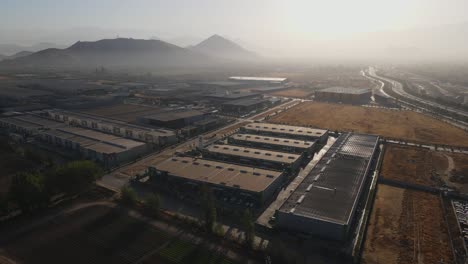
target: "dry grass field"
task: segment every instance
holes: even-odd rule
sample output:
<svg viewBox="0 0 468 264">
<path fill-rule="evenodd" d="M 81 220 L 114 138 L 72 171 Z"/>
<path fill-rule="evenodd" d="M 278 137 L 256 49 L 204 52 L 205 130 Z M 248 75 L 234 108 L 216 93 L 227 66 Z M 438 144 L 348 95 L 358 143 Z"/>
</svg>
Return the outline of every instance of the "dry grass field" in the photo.
<svg viewBox="0 0 468 264">
<path fill-rule="evenodd" d="M 400 264 L 411 263 L 453 263 L 453 256 L 449 242 L 448 234 L 442 211 L 442 207 L 441 202 L 438 196 L 428 193 L 398 188 L 385 185 L 379 185 L 374 206 L 369 223 L 362 258 L 362 263 L 369 264 L 385 264 L 396 263 Z"/>
<path fill-rule="evenodd" d="M 374 134 L 390 138 L 396 138 L 413 141 L 437 144 L 442 144 L 460 146 L 468 146 L 468 133 L 460 129 L 422 114 L 411 111 L 399 111 L 339 104 L 333 104 L 313 102 L 307 102 L 301 104 L 270 119 L 274 123 L 282 123 L 298 125 L 303 125 L 341 131 L 350 131 Z"/>
<path fill-rule="evenodd" d="M 306 89 L 294 88 L 292 89 L 284 90 L 271 93 L 271 95 L 276 96 L 290 97 L 297 98 L 306 98 L 310 96 L 314 91 L 310 89 Z"/>
<path fill-rule="evenodd" d="M 439 152 L 421 148 L 389 144 L 386 149 L 381 173 L 381 177 L 416 184 L 432 187 L 441 187 L 446 185 L 464 192 L 468 192 L 468 176 L 463 176 L 468 174 L 468 155 L 457 153 Z"/>
</svg>

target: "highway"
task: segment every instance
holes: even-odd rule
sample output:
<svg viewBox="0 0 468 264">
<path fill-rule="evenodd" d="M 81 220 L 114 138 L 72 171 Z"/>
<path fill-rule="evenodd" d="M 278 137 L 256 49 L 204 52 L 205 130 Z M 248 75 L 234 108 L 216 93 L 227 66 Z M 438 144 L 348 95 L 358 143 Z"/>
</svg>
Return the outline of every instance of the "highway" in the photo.
<svg viewBox="0 0 468 264">
<path fill-rule="evenodd" d="M 415 109 L 419 112 L 427 114 L 437 119 L 441 119 L 446 122 L 465 130 L 468 130 L 468 123 L 443 113 L 445 111 L 440 111 L 434 110 L 434 108 L 447 111 L 451 113 L 458 114 L 461 116 L 468 117 L 468 112 L 458 109 L 451 107 L 444 106 L 434 102 L 428 101 L 412 95 L 405 92 L 401 83 L 392 79 L 380 76 L 375 72 L 375 68 L 369 67 L 368 71 L 363 73 L 363 77 L 364 76 L 375 81 L 378 81 L 381 85 L 379 89 L 382 93 L 391 98 L 395 99 L 400 104 L 404 107 Z M 401 98 L 396 98 L 390 95 L 384 91 L 384 81 L 390 83 L 392 91 L 401 97 Z M 414 103 L 418 103 L 418 105 Z M 403 100 L 400 99 L 404 98 Z"/>
</svg>

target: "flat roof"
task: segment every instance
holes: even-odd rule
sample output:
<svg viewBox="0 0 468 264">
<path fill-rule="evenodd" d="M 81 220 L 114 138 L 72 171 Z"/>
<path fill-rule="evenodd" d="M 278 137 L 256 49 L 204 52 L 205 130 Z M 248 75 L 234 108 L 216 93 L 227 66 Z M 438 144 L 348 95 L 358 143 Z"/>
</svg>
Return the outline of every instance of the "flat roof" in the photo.
<svg viewBox="0 0 468 264">
<path fill-rule="evenodd" d="M 231 80 L 246 81 L 259 81 L 276 82 L 282 82 L 287 80 L 287 78 L 277 77 L 263 77 L 245 76 L 233 76 L 228 78 Z"/>
<path fill-rule="evenodd" d="M 63 127 L 56 130 L 63 132 L 87 138 L 93 140 L 113 145 L 123 148 L 128 149 L 139 146 L 144 145 L 145 143 L 133 140 L 104 133 L 88 129 L 81 128 L 77 127 Z"/>
<path fill-rule="evenodd" d="M 371 91 L 370 89 L 366 88 L 347 87 L 327 87 L 329 88 L 320 89 L 319 92 L 339 93 L 350 94 L 359 94 L 370 93 Z"/>
<path fill-rule="evenodd" d="M 211 98 L 220 99 L 235 99 L 247 97 L 251 97 L 260 95 L 259 93 L 251 92 L 243 92 L 239 93 L 215 93 L 207 94 L 203 97 Z"/>
<path fill-rule="evenodd" d="M 144 118 L 148 119 L 161 121 L 165 122 L 170 121 L 187 118 L 204 115 L 205 113 L 200 111 L 194 110 L 190 110 L 188 111 L 172 112 L 168 112 L 153 114 L 154 115 L 145 116 Z"/>
<path fill-rule="evenodd" d="M 282 152 L 265 150 L 255 148 L 243 147 L 239 146 L 231 145 L 214 144 L 209 146 L 206 148 L 209 152 L 222 154 L 241 157 L 250 158 L 267 161 L 280 163 L 291 164 L 300 159 L 300 155 Z"/>
<path fill-rule="evenodd" d="M 292 147 L 304 149 L 308 149 L 314 145 L 314 141 L 306 141 L 302 140 L 290 139 L 275 137 L 264 136 L 260 135 L 248 134 L 235 134 L 230 137 L 230 138 L 241 141 L 260 143 L 264 144 L 273 145 Z"/>
<path fill-rule="evenodd" d="M 339 136 L 333 145 L 279 209 L 283 213 L 293 214 L 309 218 L 336 223 L 343 225 L 349 225 L 353 215 L 370 166 L 371 159 L 378 144 L 378 136 L 346 133 Z"/>
<path fill-rule="evenodd" d="M 253 131 L 264 132 L 295 135 L 319 138 L 320 137 L 327 133 L 327 130 L 321 129 L 312 128 L 296 126 L 282 125 L 278 124 L 264 123 L 251 123 L 244 126 L 245 129 Z"/>
<path fill-rule="evenodd" d="M 21 115 L 12 117 L 2 118 L 1 117 L 2 122 L 13 124 L 21 127 L 28 128 L 52 128 L 65 126 L 65 124 L 53 120 L 48 118 L 33 115 L 27 114 L 25 115 Z"/>
<path fill-rule="evenodd" d="M 96 116 L 91 114 L 78 112 L 74 112 L 58 109 L 46 110 L 52 115 L 56 114 L 61 115 L 65 115 L 72 118 L 87 119 L 87 120 L 96 122 L 101 124 L 106 125 L 117 127 L 124 129 L 128 129 L 137 132 L 145 133 L 150 134 L 154 136 L 170 136 L 175 135 L 175 132 L 170 130 L 164 129 L 152 129 L 132 124 L 128 123 L 124 121 L 116 120 L 105 117 Z"/>
<path fill-rule="evenodd" d="M 264 103 L 270 101 L 267 99 L 261 99 L 251 98 L 247 98 L 245 99 L 241 99 L 230 101 L 223 103 L 223 105 L 236 106 L 249 106 Z"/>
<path fill-rule="evenodd" d="M 254 192 L 261 192 L 268 188 L 268 186 L 277 180 L 282 174 L 282 172 L 274 171 L 239 165 L 203 159 L 196 159 L 189 157 L 174 157 L 152 167 L 158 170 L 167 172 L 171 175 L 196 181 L 205 182 L 217 185 L 242 189 Z"/>
</svg>

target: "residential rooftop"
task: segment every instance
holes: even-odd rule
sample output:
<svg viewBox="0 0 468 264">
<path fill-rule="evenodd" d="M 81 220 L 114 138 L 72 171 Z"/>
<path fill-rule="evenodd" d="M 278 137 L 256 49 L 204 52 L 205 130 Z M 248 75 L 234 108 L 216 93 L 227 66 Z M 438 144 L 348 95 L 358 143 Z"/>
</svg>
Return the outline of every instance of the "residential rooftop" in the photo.
<svg viewBox="0 0 468 264">
<path fill-rule="evenodd" d="M 241 157 L 250 158 L 272 162 L 278 163 L 291 164 L 297 161 L 300 157 L 300 155 L 287 153 L 283 152 L 264 150 L 255 148 L 244 147 L 232 145 L 227 145 L 216 144 L 208 146 L 207 148 L 208 152 Z"/>
<path fill-rule="evenodd" d="M 322 158 L 279 209 L 282 213 L 289 213 L 303 216 L 309 218 L 336 223 L 344 225 L 349 225 L 355 210 L 369 170 L 371 161 L 378 144 L 378 136 L 358 134 L 352 134 L 348 133 L 340 136 Z"/>
<path fill-rule="evenodd" d="M 279 177 L 281 176 L 282 172 L 268 170 L 245 166 L 209 160 L 203 159 L 196 159 L 188 157 L 173 157 L 157 165 L 151 166 L 158 170 L 167 172 L 171 175 L 188 179 L 200 182 L 205 182 L 213 184 L 242 189 L 254 192 L 262 192 Z"/>
</svg>

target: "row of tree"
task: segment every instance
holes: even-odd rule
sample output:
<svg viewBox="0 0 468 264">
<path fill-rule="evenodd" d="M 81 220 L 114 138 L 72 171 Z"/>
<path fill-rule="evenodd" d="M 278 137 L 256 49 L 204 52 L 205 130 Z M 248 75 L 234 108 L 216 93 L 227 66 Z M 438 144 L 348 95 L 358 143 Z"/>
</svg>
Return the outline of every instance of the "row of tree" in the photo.
<svg viewBox="0 0 468 264">
<path fill-rule="evenodd" d="M 20 209 L 23 212 L 29 212 L 46 207 L 51 203 L 51 197 L 59 194 L 72 195 L 78 194 L 86 190 L 95 183 L 95 181 L 103 175 L 103 171 L 95 162 L 83 160 L 84 161 L 73 161 L 57 167 L 53 167 L 44 172 L 22 172 L 13 176 L 7 196 L 0 201 L 0 209 L 6 210 L 11 207 Z"/>
</svg>

